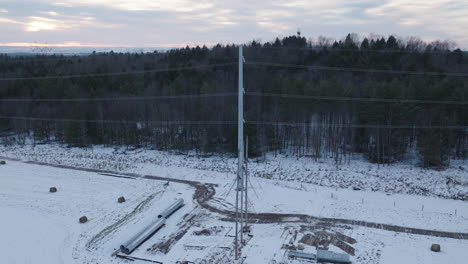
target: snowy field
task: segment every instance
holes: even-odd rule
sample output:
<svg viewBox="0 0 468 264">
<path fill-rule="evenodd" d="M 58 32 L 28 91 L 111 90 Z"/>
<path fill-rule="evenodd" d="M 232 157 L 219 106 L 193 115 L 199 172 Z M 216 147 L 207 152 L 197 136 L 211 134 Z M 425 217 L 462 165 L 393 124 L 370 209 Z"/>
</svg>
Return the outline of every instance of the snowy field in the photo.
<svg viewBox="0 0 468 264">
<path fill-rule="evenodd" d="M 178 214 L 188 211 L 192 207 L 190 191 L 187 186 L 174 184 L 165 187 L 161 182 L 138 179 L 123 179 L 85 172 L 12 162 L 0 167 L 0 189 L 2 220 L 0 227 L 0 248 L 2 248 L 2 263 L 110 263 L 114 260 L 110 256 L 127 237 L 138 231 L 138 225 L 146 225 L 167 205 L 177 198 L 185 198 L 188 203 Z M 79 224 L 78 218 L 86 215 L 90 222 Z M 127 201 L 121 204 L 117 203 L 117 197 L 125 196 Z M 48 193 L 51 186 L 57 187 L 58 193 Z"/>
<path fill-rule="evenodd" d="M 149 175 L 217 184 L 215 196 L 207 203 L 213 207 L 228 211 L 233 210 L 234 194 L 232 187 L 235 169 L 235 159 L 227 157 L 212 157 L 204 158 L 153 151 L 115 149 L 102 147 L 91 149 L 70 149 L 57 146 L 42 145 L 34 147 L 0 147 L 0 156 L 21 160 L 17 161 L 7 160 L 7 165 L 0 165 L 0 220 L 0 247 L 4 253 L 2 263 L 148 263 L 141 260 L 132 262 L 111 256 L 122 242 L 156 217 L 158 213 L 177 198 L 183 198 L 187 204 L 171 217 L 163 228 L 136 250 L 131 256 L 167 263 L 190 261 L 194 263 L 232 263 L 233 223 L 226 220 L 226 216 L 201 208 L 193 198 L 195 188 L 187 184 L 148 179 L 143 175 Z M 338 167 L 327 160 L 317 161 L 283 157 L 249 163 L 251 176 L 249 209 L 253 212 L 262 213 L 305 214 L 316 217 L 346 219 L 438 231 L 468 233 L 468 203 L 460 198 L 468 193 L 467 164 L 454 161 L 452 167 L 444 171 L 423 170 L 408 164 L 380 167 L 358 160 L 352 162 L 352 166 L 344 164 Z M 254 224 L 242 252 L 243 263 L 305 263 L 287 258 L 287 247 L 303 247 L 304 252 L 315 253 L 315 246 L 326 247 L 338 253 L 351 252 L 353 263 L 465 264 L 468 257 L 468 240 L 419 235 L 317 220 L 303 222 L 289 221 Z M 26 163 L 21 161 L 38 161 L 51 164 L 113 171 L 117 173 L 135 173 L 134 177 L 122 178 L 103 175 L 97 172 L 69 169 Z M 433 242 L 441 244 L 443 252 L 435 253 L 428 250 Z M 90 221 L 79 225 L 78 218 L 85 214 Z M 58 187 L 58 193 L 48 193 L 51 186 Z M 128 200 L 124 203 L 116 203 L 120 195 Z M 348 179 L 346 175 L 363 184 L 357 184 Z"/>
<path fill-rule="evenodd" d="M 355 189 L 390 193 L 413 194 L 453 199 L 468 200 L 468 161 L 458 160 L 451 161 L 451 165 L 445 170 L 440 171 L 420 168 L 411 163 L 397 163 L 387 166 L 372 164 L 357 156 L 349 162 L 337 165 L 333 160 L 327 158 L 316 160 L 306 157 L 300 158 L 284 155 L 267 155 L 266 158 L 254 159 L 250 160 L 249 169 L 252 176 L 268 179 L 299 182 L 329 187 Z M 145 173 L 157 170 L 161 177 L 163 172 L 172 177 L 179 170 L 191 172 L 190 177 L 203 177 L 235 174 L 237 170 L 237 159 L 230 156 L 223 156 L 197 157 L 194 152 L 184 153 L 172 153 L 143 149 L 129 150 L 125 148 L 96 147 L 88 148 L 68 148 L 55 144 L 53 145 L 0 146 L 0 156 L 52 163 L 129 172 Z"/>
</svg>

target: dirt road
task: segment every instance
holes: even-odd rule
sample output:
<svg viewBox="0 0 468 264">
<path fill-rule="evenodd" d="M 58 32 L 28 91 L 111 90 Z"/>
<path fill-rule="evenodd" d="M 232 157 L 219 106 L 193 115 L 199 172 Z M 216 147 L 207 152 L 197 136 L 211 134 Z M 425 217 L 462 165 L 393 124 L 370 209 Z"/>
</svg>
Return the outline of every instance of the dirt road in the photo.
<svg viewBox="0 0 468 264">
<path fill-rule="evenodd" d="M 397 232 L 438 237 L 468 240 L 468 233 L 446 232 L 442 231 L 412 228 L 401 226 L 362 221 L 348 219 L 332 218 L 325 218 L 302 214 L 257 213 L 249 213 L 249 222 L 256 223 L 280 223 L 295 222 L 299 223 L 322 222 L 332 224 L 340 224 L 365 227 Z M 235 212 L 218 208 L 214 206 L 210 205 L 209 201 L 216 195 L 215 184 L 211 184 L 194 181 L 177 179 L 150 175 L 142 175 L 134 173 L 123 173 L 111 171 L 85 168 L 31 161 L 25 161 L 4 157 L 0 157 L 1 159 L 22 162 L 26 163 L 74 170 L 93 172 L 103 174 L 107 176 L 130 178 L 142 178 L 146 179 L 185 184 L 192 186 L 195 190 L 193 198 L 200 206 L 214 213 L 224 216 L 221 220 L 230 221 L 234 221 L 235 216 Z"/>
</svg>

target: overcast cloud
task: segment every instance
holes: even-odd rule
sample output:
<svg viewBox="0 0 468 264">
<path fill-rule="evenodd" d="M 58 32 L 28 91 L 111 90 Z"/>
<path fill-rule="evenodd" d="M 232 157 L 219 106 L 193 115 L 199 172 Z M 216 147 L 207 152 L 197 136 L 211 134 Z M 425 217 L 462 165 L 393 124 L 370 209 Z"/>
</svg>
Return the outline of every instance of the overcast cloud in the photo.
<svg viewBox="0 0 468 264">
<path fill-rule="evenodd" d="M 33 42 L 60 45 L 159 47 L 168 47 L 201 44 L 230 43 L 238 43 L 254 40 L 269 41 L 278 36 L 294 35 L 299 27 L 304 36 L 315 38 L 322 36 L 340 39 L 350 32 L 366 35 L 373 33 L 384 35 L 395 34 L 400 37 L 417 36 L 425 40 L 446 39 L 453 40 L 464 49 L 468 49 L 468 0 L 462 0 L 329 0 L 325 1 L 299 0 L 243 0 L 231 1 L 209 0 L 65 0 L 29 0 L 24 1 L 0 0 L 0 45 L 28 45 Z"/>
</svg>

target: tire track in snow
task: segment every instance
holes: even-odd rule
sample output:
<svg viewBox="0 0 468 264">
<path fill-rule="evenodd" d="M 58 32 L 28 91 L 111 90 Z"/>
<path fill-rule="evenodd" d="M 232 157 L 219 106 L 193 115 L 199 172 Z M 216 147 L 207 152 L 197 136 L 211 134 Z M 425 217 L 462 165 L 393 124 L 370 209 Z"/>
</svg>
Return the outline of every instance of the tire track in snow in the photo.
<svg viewBox="0 0 468 264">
<path fill-rule="evenodd" d="M 364 227 L 389 231 L 412 234 L 455 239 L 468 240 L 468 233 L 449 232 L 434 230 L 414 228 L 387 224 L 348 219 L 332 218 L 319 217 L 302 214 L 272 213 L 249 213 L 249 222 L 254 223 L 283 223 L 294 222 L 298 223 L 317 222 L 323 222 L 335 224 L 341 224 Z M 0 156 L 1 159 L 26 163 L 73 170 L 92 172 L 100 174 L 104 173 L 108 176 L 113 176 L 121 178 L 123 176 L 135 178 L 141 178 L 162 181 L 166 181 L 189 185 L 195 189 L 195 193 L 193 194 L 193 198 L 201 207 L 226 217 L 221 219 L 225 221 L 233 222 L 235 217 L 235 212 L 215 207 L 209 203 L 216 194 L 215 188 L 217 184 L 204 183 L 196 181 L 178 179 L 149 175 L 144 175 L 133 173 L 121 173 L 112 171 L 78 167 L 63 165 L 50 164 L 44 162 L 28 161 Z"/>
</svg>

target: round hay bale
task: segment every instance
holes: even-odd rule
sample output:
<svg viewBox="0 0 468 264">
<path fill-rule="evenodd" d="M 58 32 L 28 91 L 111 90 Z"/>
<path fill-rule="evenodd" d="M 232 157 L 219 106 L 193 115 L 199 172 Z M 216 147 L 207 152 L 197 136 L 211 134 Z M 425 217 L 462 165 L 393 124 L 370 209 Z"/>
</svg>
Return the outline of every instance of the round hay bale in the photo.
<svg viewBox="0 0 468 264">
<path fill-rule="evenodd" d="M 79 223 L 86 223 L 88 220 L 89 219 L 85 216 L 83 216 L 79 218 Z"/>
<path fill-rule="evenodd" d="M 57 188 L 55 187 L 50 187 L 49 192 L 51 193 L 53 193 L 57 192 Z"/>
<path fill-rule="evenodd" d="M 122 203 L 126 201 L 124 197 L 122 196 L 120 197 L 119 197 L 117 201 L 119 202 L 117 203 Z"/>
<path fill-rule="evenodd" d="M 0 165 L 5 165 L 6 163 L 6 161 L 1 160 L 0 163 Z"/>
<path fill-rule="evenodd" d="M 431 251 L 436 252 L 440 252 L 441 250 L 441 248 L 439 244 L 432 244 L 431 249 Z"/>
</svg>

